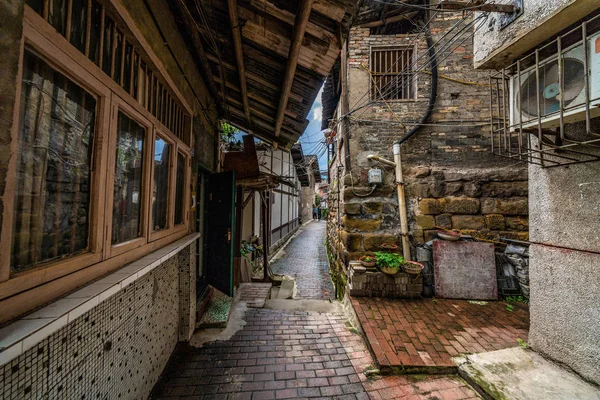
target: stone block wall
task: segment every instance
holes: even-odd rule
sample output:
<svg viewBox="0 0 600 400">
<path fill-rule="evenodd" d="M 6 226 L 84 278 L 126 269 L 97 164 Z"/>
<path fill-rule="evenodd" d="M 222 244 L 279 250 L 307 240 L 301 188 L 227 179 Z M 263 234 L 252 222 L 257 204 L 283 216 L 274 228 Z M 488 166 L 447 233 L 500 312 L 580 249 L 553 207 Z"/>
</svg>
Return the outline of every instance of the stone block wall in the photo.
<svg viewBox="0 0 600 400">
<path fill-rule="evenodd" d="M 352 276 L 350 283 L 350 295 L 356 297 L 404 298 L 420 298 L 423 287 L 423 277 L 421 273 L 417 276 L 399 272 L 395 275 L 391 276 L 381 272 L 368 272 Z"/>
<path fill-rule="evenodd" d="M 23 399 L 36 398 L 59 399 L 147 399 L 171 355 L 183 331 L 194 324 L 195 312 L 191 313 L 189 298 L 196 299 L 192 291 L 185 289 L 195 285 L 195 274 L 179 275 L 195 267 L 195 257 L 189 257 L 196 252 L 193 244 L 71 322 L 34 346 L 19 357 L 0 367 L 0 399 Z"/>
<path fill-rule="evenodd" d="M 409 203 L 410 224 L 414 244 L 421 244 L 435 238 L 437 227 L 452 230 L 483 239 L 496 240 L 503 238 L 522 240 L 528 240 L 528 184 L 526 170 L 470 168 L 459 169 L 455 168 L 426 168 L 420 167 L 408 171 L 406 193 Z"/>
<path fill-rule="evenodd" d="M 495 240 L 501 237 L 525 240 L 528 236 L 527 167 L 493 155 L 489 147 L 489 102 L 488 71 L 474 71 L 472 42 L 468 40 L 449 54 L 439 54 L 439 71 L 437 100 L 429 121 L 417 133 L 401 146 L 402 162 L 409 222 L 409 235 L 413 247 L 433 238 L 437 226 L 482 238 Z M 339 181 L 340 222 L 338 231 L 337 217 L 332 223 L 329 235 L 339 240 L 340 257 L 345 263 L 366 253 L 379 250 L 384 242 L 400 245 L 400 221 L 394 168 L 368 159 L 369 154 L 393 160 L 392 145 L 414 126 L 409 124 L 420 119 L 427 107 L 431 84 L 430 75 L 422 73 L 417 76 L 417 93 L 415 101 L 374 102 L 349 118 L 347 135 L 351 166 L 344 165 Z M 415 46 L 416 57 L 424 56 L 415 68 L 427 70 L 427 44 L 423 35 L 371 35 L 369 28 L 351 29 L 349 40 L 348 69 L 348 85 L 350 109 L 362 106 L 369 100 L 371 77 L 368 71 L 370 53 L 372 46 Z M 435 42 L 462 16 L 448 13 L 433 20 L 429 27 Z M 383 182 L 374 189 L 368 183 L 368 170 L 375 167 L 383 171 Z M 332 179 L 338 168 L 335 164 L 330 170 Z"/>
</svg>

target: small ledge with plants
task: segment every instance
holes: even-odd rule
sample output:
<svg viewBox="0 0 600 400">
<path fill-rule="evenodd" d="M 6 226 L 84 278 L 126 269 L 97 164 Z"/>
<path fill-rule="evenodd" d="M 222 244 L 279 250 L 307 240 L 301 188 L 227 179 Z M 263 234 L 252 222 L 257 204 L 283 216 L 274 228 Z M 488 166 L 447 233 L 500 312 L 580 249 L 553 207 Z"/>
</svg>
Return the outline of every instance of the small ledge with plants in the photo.
<svg viewBox="0 0 600 400">
<path fill-rule="evenodd" d="M 405 260 L 403 256 L 395 252 L 398 248 L 391 245 L 382 246 L 382 251 L 365 254 L 357 261 L 351 261 L 349 265 L 349 274 L 348 287 L 351 296 L 362 297 L 405 298 L 416 298 L 421 297 L 423 285 L 423 278 L 421 273 L 423 265 L 413 261 Z"/>
</svg>

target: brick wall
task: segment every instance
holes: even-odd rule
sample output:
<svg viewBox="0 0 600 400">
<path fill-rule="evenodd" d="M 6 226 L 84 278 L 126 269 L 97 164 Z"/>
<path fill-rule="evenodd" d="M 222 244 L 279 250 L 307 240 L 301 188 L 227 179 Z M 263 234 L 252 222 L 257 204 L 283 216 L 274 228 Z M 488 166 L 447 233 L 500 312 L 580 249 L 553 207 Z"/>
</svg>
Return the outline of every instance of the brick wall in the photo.
<svg viewBox="0 0 600 400">
<path fill-rule="evenodd" d="M 404 298 L 417 298 L 421 296 L 423 285 L 423 274 L 417 276 L 399 272 L 395 275 L 391 276 L 381 272 L 363 272 L 365 273 L 355 274 L 350 280 L 350 295 L 356 297 Z"/>
<path fill-rule="evenodd" d="M 467 40 L 448 57 L 440 56 L 437 100 L 428 124 L 402 146 L 402 159 L 409 219 L 410 240 L 413 247 L 432 238 L 437 225 L 481 238 L 494 239 L 501 237 L 524 239 L 528 238 L 527 168 L 492 155 L 489 149 L 489 101 L 488 72 L 474 70 L 472 64 L 472 40 Z M 351 169 L 345 166 L 339 184 L 341 220 L 339 233 L 336 219 L 329 230 L 331 241 L 339 240 L 342 248 L 340 258 L 346 262 L 370 251 L 379 250 L 382 242 L 392 242 L 400 245 L 400 226 L 394 168 L 371 161 L 366 157 L 371 154 L 393 160 L 392 145 L 413 127 L 408 123 L 418 121 L 426 110 L 430 93 L 431 79 L 429 74 L 421 73 L 417 79 L 417 97 L 415 101 L 376 102 L 353 114 L 348 122 L 348 133 Z M 349 101 L 351 110 L 368 102 L 371 77 L 368 71 L 371 46 L 416 45 L 416 57 L 423 56 L 417 68 L 426 64 L 427 45 L 424 37 L 417 38 L 413 35 L 371 35 L 368 28 L 352 28 L 349 39 L 348 72 Z M 430 27 L 435 42 L 462 16 L 451 13 L 434 18 Z M 368 170 L 374 166 L 383 170 L 383 183 L 372 192 L 367 180 Z M 330 169 L 332 179 L 337 171 Z"/>
<path fill-rule="evenodd" d="M 17 358 L 5 365 L 0 366 L 0 399 L 48 398 L 53 399 L 147 399 L 164 368 L 181 335 L 187 335 L 186 328 L 195 323 L 195 310 L 190 310 L 190 295 L 195 300 L 195 291 L 189 290 L 190 285 L 195 287 L 195 274 L 189 274 L 195 267 L 195 244 L 191 244 L 179 253 L 48 337 Z"/>
</svg>

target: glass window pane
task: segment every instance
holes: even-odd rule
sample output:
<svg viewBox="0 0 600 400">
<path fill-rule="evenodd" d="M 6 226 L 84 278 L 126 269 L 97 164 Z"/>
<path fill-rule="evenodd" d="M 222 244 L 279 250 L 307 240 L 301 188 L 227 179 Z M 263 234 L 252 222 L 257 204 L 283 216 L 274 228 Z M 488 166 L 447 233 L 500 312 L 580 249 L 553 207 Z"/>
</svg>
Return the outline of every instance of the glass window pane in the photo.
<svg viewBox="0 0 600 400">
<path fill-rule="evenodd" d="M 11 271 L 18 272 L 43 262 L 64 257 L 85 251 L 88 247 L 91 172 L 90 167 L 95 125 L 96 99 L 80 87 L 52 68 L 32 53 L 25 50 L 24 61 L 17 161 L 17 174 L 13 228 Z"/>
<path fill-rule="evenodd" d="M 154 158 L 154 166 L 152 212 L 153 230 L 159 230 L 167 227 L 167 216 L 169 192 L 169 165 L 171 145 L 159 137 L 155 139 Z"/>
<path fill-rule="evenodd" d="M 64 36 L 66 31 L 66 25 L 67 3 L 65 0 L 54 0 L 50 2 L 49 13 L 49 22 L 60 34 Z"/>
<path fill-rule="evenodd" d="M 184 211 L 184 200 L 185 178 L 185 157 L 180 153 L 178 153 L 177 158 L 177 171 L 175 201 L 175 224 L 180 224 L 184 222 L 184 217 L 183 219 Z"/>
<path fill-rule="evenodd" d="M 86 32 L 87 26 L 87 1 L 73 1 L 72 4 L 71 23 L 70 42 L 74 46 L 81 52 L 85 53 Z"/>
<path fill-rule="evenodd" d="M 104 32 L 103 54 L 102 57 L 102 68 L 105 73 L 110 76 L 111 72 L 111 67 L 113 50 L 112 45 L 113 47 L 114 22 L 110 18 L 106 17 L 105 19 Z"/>
<path fill-rule="evenodd" d="M 118 29 L 116 32 L 116 40 L 114 60 L 114 69 L 113 80 L 120 85 L 121 81 L 121 74 L 122 68 L 123 56 L 124 36 Z"/>
<path fill-rule="evenodd" d="M 26 3 L 29 6 L 37 13 L 41 15 L 43 14 L 44 5 L 44 1 L 42 0 L 27 0 Z"/>
<path fill-rule="evenodd" d="M 123 80 L 122 86 L 128 93 L 130 92 L 131 76 L 131 69 L 133 53 L 133 48 L 130 43 L 126 43 L 125 48 L 125 53 L 123 75 Z"/>
<path fill-rule="evenodd" d="M 122 243 L 142 236 L 141 232 L 142 190 L 143 160 L 143 150 L 145 134 L 145 128 L 119 111 L 117 131 L 117 145 L 115 169 L 113 205 L 112 236 L 112 244 Z"/>
<path fill-rule="evenodd" d="M 90 36 L 89 47 L 89 57 L 95 64 L 99 64 L 99 51 L 100 47 L 101 27 L 102 7 L 97 1 L 92 1 L 91 18 Z"/>
</svg>

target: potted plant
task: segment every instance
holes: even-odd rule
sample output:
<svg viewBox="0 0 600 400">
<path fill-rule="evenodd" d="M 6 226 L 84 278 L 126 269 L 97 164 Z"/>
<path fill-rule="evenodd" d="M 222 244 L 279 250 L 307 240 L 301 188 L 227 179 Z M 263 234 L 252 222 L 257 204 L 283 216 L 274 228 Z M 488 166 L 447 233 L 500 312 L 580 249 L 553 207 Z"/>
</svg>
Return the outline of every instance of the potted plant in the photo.
<svg viewBox="0 0 600 400">
<path fill-rule="evenodd" d="M 401 265 L 404 272 L 408 274 L 417 275 L 424 269 L 424 265 L 420 263 L 413 261 L 406 261 Z"/>
<path fill-rule="evenodd" d="M 438 237 L 444 240 L 449 241 L 457 241 L 460 239 L 461 235 L 460 233 L 448 230 L 438 230 L 437 233 Z"/>
<path fill-rule="evenodd" d="M 382 243 L 381 245 L 382 249 L 386 250 L 390 250 L 394 251 L 398 249 L 398 247 L 396 244 L 392 243 Z"/>
<path fill-rule="evenodd" d="M 368 254 L 359 258 L 359 259 L 361 263 L 364 267 L 372 267 L 376 265 L 376 258 L 374 255 Z"/>
<path fill-rule="evenodd" d="M 404 259 L 400 254 L 395 253 L 381 252 L 375 252 L 376 261 L 379 268 L 383 273 L 390 275 L 395 275 L 400 269 L 402 264 L 406 263 Z"/>
</svg>

